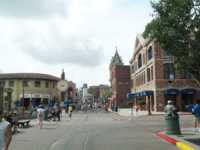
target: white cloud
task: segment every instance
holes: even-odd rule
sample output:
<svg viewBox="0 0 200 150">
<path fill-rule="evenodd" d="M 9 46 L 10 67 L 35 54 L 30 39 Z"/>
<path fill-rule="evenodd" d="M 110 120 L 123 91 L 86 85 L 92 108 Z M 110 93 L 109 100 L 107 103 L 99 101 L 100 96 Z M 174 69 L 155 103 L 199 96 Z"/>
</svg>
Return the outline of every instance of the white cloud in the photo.
<svg viewBox="0 0 200 150">
<path fill-rule="evenodd" d="M 0 0 L 0 16 L 6 17 L 10 17 L 31 18 L 35 18 L 33 17 L 39 18 L 48 17 L 54 15 L 63 15 L 65 16 L 67 14 L 66 7 L 67 6 L 69 1 L 67 0 Z"/>
<path fill-rule="evenodd" d="M 107 83 L 109 79 L 108 67 L 111 59 L 115 51 L 115 46 L 118 45 L 120 55 L 121 55 L 125 63 L 127 64 L 133 52 L 133 47 L 136 34 L 143 32 L 145 24 L 150 19 L 149 14 L 151 10 L 149 6 L 149 1 L 145 0 L 61 0 L 0 0 L 0 22 L 1 26 L 0 31 L 0 50 L 1 54 L 0 65 L 4 72 L 17 72 L 26 71 L 47 73 L 59 75 L 62 68 L 65 68 L 69 80 L 74 80 L 80 84 L 85 82 L 88 83 Z"/>
</svg>

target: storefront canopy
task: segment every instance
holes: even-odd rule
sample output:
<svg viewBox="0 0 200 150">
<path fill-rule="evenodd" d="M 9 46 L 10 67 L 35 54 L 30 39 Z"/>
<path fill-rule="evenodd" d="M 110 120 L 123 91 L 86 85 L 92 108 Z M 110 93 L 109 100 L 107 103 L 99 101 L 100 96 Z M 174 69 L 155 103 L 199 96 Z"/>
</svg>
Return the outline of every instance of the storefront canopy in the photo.
<svg viewBox="0 0 200 150">
<path fill-rule="evenodd" d="M 181 94 L 195 95 L 197 91 L 195 89 L 191 88 L 189 88 L 181 90 Z"/>
<path fill-rule="evenodd" d="M 169 89 L 165 90 L 164 94 L 167 95 L 174 95 L 175 96 L 179 94 L 179 90 L 174 88 Z"/>
<path fill-rule="evenodd" d="M 128 100 L 135 100 L 133 99 L 139 97 L 152 96 L 153 95 L 153 91 L 139 91 L 141 92 L 132 93 L 128 93 L 127 96 Z"/>
</svg>

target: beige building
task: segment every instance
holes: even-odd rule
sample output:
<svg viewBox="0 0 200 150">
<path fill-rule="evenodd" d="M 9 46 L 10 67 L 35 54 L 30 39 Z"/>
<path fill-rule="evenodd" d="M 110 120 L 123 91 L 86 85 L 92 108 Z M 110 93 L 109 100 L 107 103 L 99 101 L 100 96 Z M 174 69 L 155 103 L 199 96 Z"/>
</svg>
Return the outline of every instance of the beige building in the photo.
<svg viewBox="0 0 200 150">
<path fill-rule="evenodd" d="M 0 74 L 0 86 L 4 88 L 3 89 L 4 93 L 0 100 L 1 102 L 1 106 L 2 104 L 4 105 L 4 109 L 9 109 L 18 105 L 23 105 L 27 109 L 32 106 L 37 106 L 42 103 L 43 104 L 47 105 L 50 100 L 53 100 L 58 99 L 59 96 L 57 88 L 57 83 L 60 79 L 57 77 L 50 75 L 46 74 L 32 73 L 9 73 L 7 74 Z"/>
</svg>

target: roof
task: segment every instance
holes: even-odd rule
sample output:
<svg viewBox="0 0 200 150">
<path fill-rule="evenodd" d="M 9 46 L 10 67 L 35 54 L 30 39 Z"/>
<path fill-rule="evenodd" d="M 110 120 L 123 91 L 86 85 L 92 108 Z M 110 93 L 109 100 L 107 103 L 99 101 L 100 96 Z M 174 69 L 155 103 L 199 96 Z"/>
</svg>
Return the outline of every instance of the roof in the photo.
<svg viewBox="0 0 200 150">
<path fill-rule="evenodd" d="M 131 64 L 132 62 L 135 58 L 135 57 L 140 50 L 147 45 L 148 45 L 151 40 L 147 38 L 147 39 L 144 38 L 142 34 L 137 34 L 135 42 L 134 52 L 132 57 L 130 61 Z"/>
<path fill-rule="evenodd" d="M 52 80 L 57 81 L 61 79 L 59 78 L 58 77 L 46 74 L 36 73 L 0 73 L 0 80 L 13 79 L 39 79 L 48 80 Z"/>
<path fill-rule="evenodd" d="M 116 51 L 114 56 L 112 57 L 110 65 L 110 69 L 113 65 L 123 65 L 123 62 L 121 58 L 118 53 L 117 49 L 116 47 Z"/>
</svg>

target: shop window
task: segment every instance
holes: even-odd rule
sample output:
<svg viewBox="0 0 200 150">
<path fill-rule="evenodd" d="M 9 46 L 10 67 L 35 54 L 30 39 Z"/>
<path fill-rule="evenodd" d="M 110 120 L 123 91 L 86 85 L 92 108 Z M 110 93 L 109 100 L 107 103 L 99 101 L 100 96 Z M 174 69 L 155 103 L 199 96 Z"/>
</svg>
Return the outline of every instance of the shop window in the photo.
<svg viewBox="0 0 200 150">
<path fill-rule="evenodd" d="M 147 51 L 147 59 L 148 61 L 152 59 L 152 46 L 150 46 Z"/>
<path fill-rule="evenodd" d="M 174 65 L 171 63 L 168 63 L 164 64 L 164 79 L 174 80 L 175 78 L 175 72 Z"/>
<path fill-rule="evenodd" d="M 143 55 L 139 54 L 138 59 L 138 68 L 142 67 L 142 56 Z"/>
</svg>

